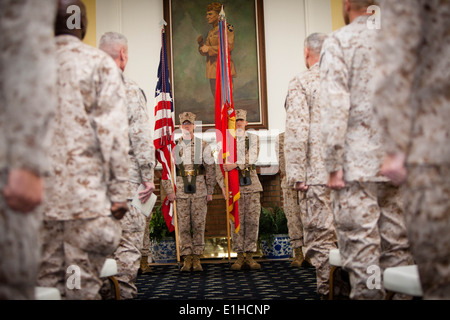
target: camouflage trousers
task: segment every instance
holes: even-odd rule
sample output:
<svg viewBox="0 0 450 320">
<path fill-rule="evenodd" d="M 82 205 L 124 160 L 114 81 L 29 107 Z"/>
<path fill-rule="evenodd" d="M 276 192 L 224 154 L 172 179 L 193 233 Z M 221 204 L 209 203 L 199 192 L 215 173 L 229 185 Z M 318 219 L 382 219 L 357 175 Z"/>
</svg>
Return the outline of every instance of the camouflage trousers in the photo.
<svg viewBox="0 0 450 320">
<path fill-rule="evenodd" d="M 42 233 L 43 251 L 40 272 L 38 282 L 39 286 L 58 288 L 63 299 L 72 300 L 101 300 L 100 291 L 103 283 L 100 274 L 107 257 L 111 256 L 119 245 L 122 230 L 119 221 L 110 216 L 91 219 L 85 219 L 66 221 L 44 221 L 44 227 Z"/>
<path fill-rule="evenodd" d="M 205 247 L 205 233 L 207 209 L 207 203 L 206 196 L 197 198 L 191 196 L 186 199 L 177 199 L 177 208 L 178 222 L 179 236 L 180 256 L 192 255 L 202 255 Z"/>
<path fill-rule="evenodd" d="M 334 208 L 335 224 L 338 240 L 338 244 L 341 255 L 344 270 L 349 272 L 351 287 L 350 298 L 357 300 L 372 299 L 376 300 L 385 298 L 385 291 L 382 285 L 382 274 L 385 268 L 413 264 L 413 260 L 409 249 L 403 205 L 400 189 L 388 183 L 362 182 L 347 183 L 347 187 L 334 193 L 335 197 Z"/>
<path fill-rule="evenodd" d="M 7 206 L 3 197 L 0 193 L 0 300 L 32 300 L 36 297 L 34 291 L 38 274 L 40 257 L 39 229 L 42 223 L 41 216 L 36 212 L 32 214 L 23 214 L 12 211 Z M 6 186 L 7 180 L 7 176 L 6 172 L 0 172 L 0 191 Z"/>
<path fill-rule="evenodd" d="M 301 211 L 298 199 L 298 192 L 291 188 L 283 188 L 284 209 L 288 223 L 288 228 L 291 246 L 295 249 L 300 248 L 304 246 L 304 242 L 303 225 L 300 212 Z"/>
<path fill-rule="evenodd" d="M 253 253 L 257 251 L 257 244 L 259 232 L 259 223 L 261 211 L 261 196 L 259 192 L 255 192 L 253 193 L 241 194 L 241 197 L 238 202 L 239 208 L 239 216 L 240 228 L 237 234 L 234 232 L 235 228 L 234 222 L 231 222 L 231 227 L 232 249 L 234 252 L 239 253 L 251 252 Z"/>
<path fill-rule="evenodd" d="M 305 256 L 309 257 L 316 270 L 317 286 L 317 293 L 324 295 L 329 294 L 329 277 L 331 269 L 329 262 L 329 251 L 337 248 L 337 241 L 336 232 L 334 226 L 334 220 L 331 199 L 331 192 L 328 188 L 320 186 L 310 186 L 306 193 L 299 193 L 300 198 L 301 216 L 303 222 L 305 249 Z"/>
<path fill-rule="evenodd" d="M 425 300 L 450 299 L 450 166 L 420 167 L 408 167 L 409 176 L 405 192 L 405 212 L 412 253 L 418 266 Z"/>
<path fill-rule="evenodd" d="M 148 216 L 150 217 L 145 217 L 146 219 L 145 224 L 144 235 L 143 244 L 141 250 L 141 255 L 147 257 L 148 257 L 151 255 L 150 250 L 150 224 L 152 217 L 152 215 Z"/>
<path fill-rule="evenodd" d="M 117 261 L 118 269 L 118 273 L 116 277 L 119 283 L 121 299 L 126 300 L 136 298 L 138 293 L 137 287 L 135 285 L 140 265 L 141 254 L 141 250 L 143 243 L 143 239 L 145 232 L 146 217 L 136 209 L 129 204 L 130 210 L 120 222 L 122 229 L 122 235 L 119 246 L 114 253 L 113 258 Z"/>
</svg>

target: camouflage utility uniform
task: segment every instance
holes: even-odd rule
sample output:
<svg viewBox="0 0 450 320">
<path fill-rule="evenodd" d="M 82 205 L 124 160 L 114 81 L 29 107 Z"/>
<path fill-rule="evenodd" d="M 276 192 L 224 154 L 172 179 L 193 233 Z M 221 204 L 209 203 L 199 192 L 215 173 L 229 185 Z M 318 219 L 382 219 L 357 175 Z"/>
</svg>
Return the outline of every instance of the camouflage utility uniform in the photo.
<svg viewBox="0 0 450 320">
<path fill-rule="evenodd" d="M 321 64 L 322 125 L 325 156 L 325 167 L 329 174 L 343 170 L 346 188 L 335 192 L 335 225 L 344 268 L 349 272 L 352 289 L 350 297 L 354 299 L 384 299 L 385 291 L 379 278 L 381 289 L 369 289 L 367 282 L 370 276 L 369 267 L 380 267 L 380 275 L 386 267 L 412 264 L 412 258 L 409 252 L 409 243 L 407 237 L 400 191 L 381 175 L 380 170 L 384 154 L 380 128 L 375 119 L 372 102 L 373 92 L 373 75 L 375 70 L 373 49 L 378 31 L 369 29 L 367 25 L 368 16 L 359 16 L 350 24 L 332 33 L 325 42 L 322 49 Z"/>
<path fill-rule="evenodd" d="M 256 165 L 259 155 L 259 140 L 257 135 L 246 132 L 243 136 L 238 136 L 236 141 L 237 155 L 237 170 L 239 170 L 240 182 L 240 198 L 238 201 L 240 229 L 236 235 L 234 222 L 231 222 L 231 226 L 232 250 L 238 254 L 238 259 L 231 269 L 240 270 L 243 265 L 247 264 L 253 269 L 260 269 L 260 265 L 253 259 L 253 255 L 257 250 L 257 246 L 259 231 L 259 225 L 261 210 L 261 193 L 263 189 L 257 174 Z M 247 112 L 244 110 L 236 110 L 236 120 L 247 121 Z M 225 189 L 224 177 L 220 168 L 217 172 L 217 180 L 221 188 Z"/>
<path fill-rule="evenodd" d="M 283 195 L 283 202 L 285 214 L 287 219 L 290 242 L 295 254 L 295 258 L 291 265 L 294 266 L 301 267 L 303 263 L 304 259 L 302 247 L 304 246 L 304 233 L 300 207 L 298 196 L 298 193 L 294 187 L 289 187 L 287 182 L 286 165 L 285 156 L 286 152 L 285 145 L 285 133 L 281 133 L 275 147 L 278 154 L 278 158 L 280 170 L 281 184 Z"/>
<path fill-rule="evenodd" d="M 114 252 L 118 245 L 121 237 L 121 225 L 111 214 L 111 203 L 127 203 L 127 185 L 129 178 L 129 153 L 128 126 L 124 85 L 120 72 L 111 57 L 99 50 L 84 44 L 78 38 L 68 35 L 56 36 L 58 69 L 58 92 L 59 104 L 52 133 L 53 148 L 50 153 L 51 158 L 52 172 L 46 183 L 47 201 L 44 208 L 45 220 L 43 235 L 43 259 L 39 281 L 41 286 L 58 288 L 64 298 L 85 300 L 100 299 L 99 292 L 102 282 L 99 277 L 106 258 Z M 66 283 L 66 279 L 74 274 L 65 271 L 79 268 L 81 289 Z"/>
<path fill-rule="evenodd" d="M 213 195 L 216 184 L 216 180 L 215 165 L 210 146 L 206 142 L 201 139 L 195 137 L 191 140 L 187 140 L 180 138 L 175 148 L 176 177 L 176 202 L 178 221 L 180 254 L 185 260 L 185 268 L 181 271 L 190 271 L 193 262 L 196 271 L 201 271 L 199 263 L 200 259 L 205 247 L 205 233 L 207 209 L 207 195 Z M 193 125 L 196 116 L 188 112 L 180 115 L 180 122 L 190 121 Z M 162 185 L 167 194 L 174 193 L 171 181 L 162 180 Z"/>
<path fill-rule="evenodd" d="M 114 257 L 118 263 L 118 274 L 116 277 L 119 282 L 121 297 L 123 299 L 132 299 L 137 297 L 137 290 L 135 283 L 140 265 L 141 256 L 141 250 L 146 227 L 148 226 L 147 219 L 144 215 L 135 208 L 131 206 L 131 202 L 142 182 L 153 182 L 154 178 L 155 156 L 155 150 L 151 133 L 151 129 L 146 99 L 145 95 L 136 82 L 130 79 L 125 77 L 125 82 L 129 127 L 129 137 L 131 148 L 129 154 L 131 166 L 130 171 L 130 179 L 128 183 L 128 200 L 130 208 L 130 212 L 120 221 L 122 228 L 122 238 L 119 246 L 115 252 Z"/>
<path fill-rule="evenodd" d="M 49 173 L 48 158 L 49 145 L 48 128 L 57 106 L 56 91 L 56 63 L 53 30 L 56 7 L 56 1 L 50 0 L 37 1 L 29 0 L 25 1 L 3 0 L 0 4 L 0 32 L 1 36 L 0 47 L 0 300 L 17 300 L 34 299 L 40 259 L 39 230 L 42 223 L 42 218 L 37 211 L 25 214 L 16 212 L 8 207 L 2 192 L 8 183 L 8 177 L 11 170 L 27 170 L 42 178 Z"/>
<path fill-rule="evenodd" d="M 317 271 L 318 294 L 326 295 L 329 291 L 329 276 L 331 267 L 328 259 L 330 250 L 335 249 L 337 240 L 336 235 L 331 200 L 331 190 L 326 187 L 327 176 L 324 164 L 322 150 L 320 88 L 320 74 L 319 65 L 315 64 L 308 70 L 294 78 L 290 83 L 286 106 L 287 115 L 285 143 L 290 147 L 284 150 L 286 154 L 287 182 L 289 186 L 294 187 L 298 181 L 308 186 L 308 191 L 299 193 L 300 211 L 304 229 L 305 245 L 305 255 L 310 258 Z"/>
<path fill-rule="evenodd" d="M 450 147 L 448 139 L 450 135 L 450 66 L 449 62 L 450 50 L 450 1 L 398 0 L 383 2 L 383 26 L 380 37 L 376 42 L 378 62 L 375 101 L 375 108 L 386 134 L 385 144 L 387 153 L 401 152 L 407 156 L 408 177 L 405 194 L 406 217 L 411 250 L 418 266 L 423 289 L 424 299 L 450 299 Z"/>
</svg>

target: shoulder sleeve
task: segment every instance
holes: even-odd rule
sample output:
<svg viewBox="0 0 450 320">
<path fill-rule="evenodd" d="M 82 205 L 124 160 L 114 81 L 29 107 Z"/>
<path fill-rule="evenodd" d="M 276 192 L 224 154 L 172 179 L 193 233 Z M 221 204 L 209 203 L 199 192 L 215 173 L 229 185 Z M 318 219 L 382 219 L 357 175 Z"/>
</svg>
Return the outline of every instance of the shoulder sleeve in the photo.
<svg viewBox="0 0 450 320">
<path fill-rule="evenodd" d="M 149 116 L 145 97 L 142 90 L 135 83 L 131 83 L 127 80 L 126 85 L 128 109 L 129 129 L 129 133 L 132 151 L 137 162 L 142 180 L 146 182 L 153 182 L 154 177 L 155 157 L 155 149 L 152 136 Z"/>
<path fill-rule="evenodd" d="M 287 111 L 286 125 L 285 144 L 290 147 L 285 149 L 287 184 L 292 186 L 297 182 L 306 182 L 307 150 L 308 146 L 309 132 L 310 114 L 306 96 L 306 90 L 299 79 L 294 79 L 290 84 L 287 102 L 288 106 Z"/>
<path fill-rule="evenodd" d="M 350 95 L 348 85 L 348 70 L 345 63 L 343 50 L 338 39 L 332 35 L 325 42 L 323 46 L 320 63 L 321 79 L 321 94 L 322 116 L 322 131 L 324 147 L 324 155 L 325 165 L 328 172 L 335 172 L 343 169 L 343 154 L 347 129 L 350 107 Z"/>
<path fill-rule="evenodd" d="M 127 198 L 127 183 L 129 179 L 129 169 L 130 165 L 128 153 L 130 149 L 129 136 L 128 138 L 129 127 L 126 106 L 126 95 L 123 80 L 114 62 L 109 57 L 105 57 L 97 70 L 100 81 L 97 96 L 97 107 L 93 114 L 96 132 L 102 154 L 105 161 L 109 195 L 112 202 L 124 202 Z"/>
</svg>

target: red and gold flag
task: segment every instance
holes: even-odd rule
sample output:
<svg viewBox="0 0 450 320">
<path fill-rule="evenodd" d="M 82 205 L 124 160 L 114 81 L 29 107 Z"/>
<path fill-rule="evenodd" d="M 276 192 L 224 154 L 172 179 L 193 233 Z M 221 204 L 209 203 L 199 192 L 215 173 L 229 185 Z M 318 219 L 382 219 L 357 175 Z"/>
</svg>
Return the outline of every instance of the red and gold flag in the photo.
<svg viewBox="0 0 450 320">
<path fill-rule="evenodd" d="M 229 189 L 229 198 L 227 202 L 228 206 L 227 210 L 230 214 L 230 218 L 234 221 L 236 234 L 240 229 L 238 201 L 240 197 L 239 182 L 239 175 L 237 169 L 227 173 L 223 170 L 223 164 L 233 164 L 237 162 L 236 141 L 236 116 L 233 102 L 232 81 L 230 67 L 230 56 L 227 29 L 227 24 L 223 8 L 219 20 L 219 47 L 217 69 L 216 94 L 216 101 L 215 105 L 216 115 L 216 123 L 217 141 L 219 148 L 219 154 L 222 155 L 221 169 Z"/>
</svg>

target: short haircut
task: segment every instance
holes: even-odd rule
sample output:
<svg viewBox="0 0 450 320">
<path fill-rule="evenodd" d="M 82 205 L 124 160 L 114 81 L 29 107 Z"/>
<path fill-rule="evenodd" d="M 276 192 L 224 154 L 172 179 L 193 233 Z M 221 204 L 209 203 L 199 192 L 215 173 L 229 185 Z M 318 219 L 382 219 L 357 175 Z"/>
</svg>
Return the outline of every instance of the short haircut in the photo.
<svg viewBox="0 0 450 320">
<path fill-rule="evenodd" d="M 115 32 L 106 32 L 102 37 L 100 41 L 99 48 L 107 53 L 112 57 L 115 59 L 118 57 L 120 49 L 123 47 L 128 47 L 128 42 L 127 38 L 123 35 L 119 33 Z"/>
<path fill-rule="evenodd" d="M 312 34 L 306 38 L 305 43 L 305 48 L 309 48 L 313 54 L 320 55 L 322 48 L 323 44 L 327 37 L 327 35 L 323 33 L 314 33 Z"/>
</svg>

